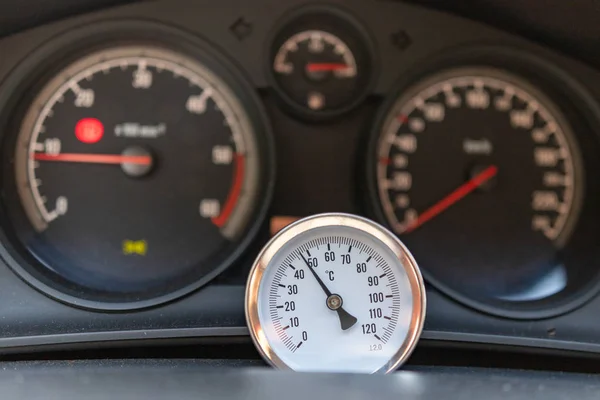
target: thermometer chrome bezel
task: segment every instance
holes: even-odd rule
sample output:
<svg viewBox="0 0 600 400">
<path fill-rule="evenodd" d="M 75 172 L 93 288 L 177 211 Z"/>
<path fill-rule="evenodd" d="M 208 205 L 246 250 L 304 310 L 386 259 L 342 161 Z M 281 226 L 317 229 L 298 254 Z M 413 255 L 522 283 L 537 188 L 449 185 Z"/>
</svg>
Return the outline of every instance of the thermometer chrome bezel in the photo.
<svg viewBox="0 0 600 400">
<path fill-rule="evenodd" d="M 395 370 L 406 361 L 415 348 L 422 331 L 426 312 L 426 298 L 423 278 L 416 262 L 407 248 L 394 234 L 380 225 L 365 218 L 353 215 L 340 213 L 328 213 L 311 216 L 298 221 L 288 226 L 273 237 L 262 250 L 252 266 L 247 283 L 245 299 L 245 315 L 252 339 L 263 358 L 272 366 L 281 369 L 291 369 L 275 352 L 268 341 L 259 319 L 258 304 L 258 295 L 263 276 L 272 259 L 286 244 L 300 235 L 315 229 L 335 226 L 351 228 L 367 233 L 377 239 L 392 251 L 404 269 L 409 281 L 413 303 L 413 308 L 406 337 L 402 345 L 386 364 L 374 373 L 386 374 Z"/>
</svg>

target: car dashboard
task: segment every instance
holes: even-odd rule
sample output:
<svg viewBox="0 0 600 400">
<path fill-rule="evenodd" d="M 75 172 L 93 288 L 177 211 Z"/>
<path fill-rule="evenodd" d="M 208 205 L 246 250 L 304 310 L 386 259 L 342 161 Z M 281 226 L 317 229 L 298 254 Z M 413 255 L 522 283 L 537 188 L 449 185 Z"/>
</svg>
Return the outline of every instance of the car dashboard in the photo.
<svg viewBox="0 0 600 400">
<path fill-rule="evenodd" d="M 146 360 L 150 372 L 173 367 L 168 360 L 185 358 L 181 371 L 212 371 L 215 364 L 232 368 L 265 367 L 249 336 L 244 305 L 249 272 L 264 245 L 283 228 L 301 218 L 323 213 L 345 213 L 365 217 L 389 229 L 412 253 L 426 281 L 427 311 L 421 339 L 399 382 L 425 399 L 437 394 L 422 387 L 430 379 L 450 382 L 467 367 L 467 379 L 486 380 L 483 368 L 595 373 L 600 346 L 598 331 L 600 240 L 600 69 L 579 40 L 563 37 L 580 46 L 564 46 L 540 25 L 505 25 L 487 1 L 475 16 L 468 7 L 413 2 L 352 0 L 161 1 L 93 5 L 40 9 L 40 23 L 26 15 L 0 27 L 0 162 L 0 352 L 4 360 L 30 363 L 52 359 L 55 372 L 69 367 L 59 360 L 77 360 L 82 376 L 91 373 L 90 359 L 100 373 L 86 378 L 105 387 L 114 378 L 106 366 L 116 359 L 142 373 L 131 359 Z M 503 372 L 499 393 L 518 384 L 511 372 Z M 537 397 L 539 375 L 533 375 L 523 392 Z M 253 371 L 244 378 L 269 381 L 263 371 Z M 339 376 L 321 394 L 347 383 Z M 255 396 L 273 396 L 277 387 L 268 386 Z M 373 307 L 371 319 L 391 320 Z M 385 274 L 369 278 L 369 286 L 379 285 Z M 473 395 L 483 388 L 464 380 Z M 352 247 L 334 255 L 351 258 Z M 377 382 L 393 393 L 393 385 L 383 380 Z M 581 376 L 583 388 L 595 379 Z"/>
</svg>

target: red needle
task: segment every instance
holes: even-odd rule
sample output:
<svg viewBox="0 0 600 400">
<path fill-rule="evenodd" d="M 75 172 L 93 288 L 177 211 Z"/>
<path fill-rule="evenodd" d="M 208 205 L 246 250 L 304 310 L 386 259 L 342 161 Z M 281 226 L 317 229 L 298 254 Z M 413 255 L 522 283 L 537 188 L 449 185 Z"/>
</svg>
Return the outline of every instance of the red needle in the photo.
<svg viewBox="0 0 600 400">
<path fill-rule="evenodd" d="M 337 71 L 345 69 L 349 67 L 345 64 L 341 63 L 309 63 L 306 67 L 307 71 L 310 72 L 333 71 Z"/>
<path fill-rule="evenodd" d="M 403 233 L 411 232 L 438 215 L 473 191 L 480 186 L 492 178 L 497 174 L 498 170 L 496 166 L 492 165 L 484 170 L 468 181 L 459 187 L 447 196 L 421 214 L 417 219 L 406 227 Z"/>
<path fill-rule="evenodd" d="M 55 155 L 50 155 L 43 153 L 35 153 L 33 157 L 34 160 L 43 161 L 71 162 L 82 163 L 111 164 L 122 164 L 129 163 L 127 164 L 152 165 L 152 156 L 130 156 L 106 154 L 92 154 L 70 153 L 66 153 Z"/>
</svg>

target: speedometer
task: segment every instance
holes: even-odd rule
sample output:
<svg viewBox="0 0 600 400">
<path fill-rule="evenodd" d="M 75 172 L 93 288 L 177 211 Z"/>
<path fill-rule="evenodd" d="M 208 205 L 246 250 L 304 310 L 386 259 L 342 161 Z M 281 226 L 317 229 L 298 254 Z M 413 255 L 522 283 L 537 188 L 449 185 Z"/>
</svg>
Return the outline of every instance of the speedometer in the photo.
<svg viewBox="0 0 600 400">
<path fill-rule="evenodd" d="M 267 185 L 264 165 L 271 161 L 267 133 L 253 98 L 235 76 L 208 54 L 199 54 L 200 61 L 184 54 L 154 45 L 141 44 L 110 47 L 90 53 L 71 63 L 45 84 L 24 115 L 15 146 L 14 178 L 27 223 L 16 223 L 18 210 L 14 204 L 13 218 L 21 243 L 36 260 L 28 273 L 66 293 L 80 298 L 76 303 L 99 308 L 127 308 L 167 299 L 197 287 L 229 264 L 260 219 L 255 217 L 264 206 Z"/>
<path fill-rule="evenodd" d="M 559 253 L 569 239 L 577 220 L 581 201 L 583 181 L 580 152 L 573 132 L 565 116 L 550 98 L 524 79 L 506 71 L 488 67 L 451 69 L 434 75 L 407 89 L 387 110 L 374 140 L 373 179 L 378 208 L 391 228 L 406 241 L 420 261 L 429 280 L 445 291 L 472 304 L 489 310 L 541 300 L 561 292 L 567 285 L 566 271 Z"/>
</svg>

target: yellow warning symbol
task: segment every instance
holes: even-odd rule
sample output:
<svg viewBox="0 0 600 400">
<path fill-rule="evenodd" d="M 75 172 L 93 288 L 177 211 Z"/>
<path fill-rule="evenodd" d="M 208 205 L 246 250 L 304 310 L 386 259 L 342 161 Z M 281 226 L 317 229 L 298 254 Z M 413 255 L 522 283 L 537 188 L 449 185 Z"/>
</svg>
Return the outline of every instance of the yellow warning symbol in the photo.
<svg viewBox="0 0 600 400">
<path fill-rule="evenodd" d="M 147 252 L 147 244 L 146 240 L 138 240 L 136 241 L 132 240 L 124 240 L 122 244 L 122 250 L 124 255 L 130 255 L 135 254 L 145 256 Z"/>
</svg>

